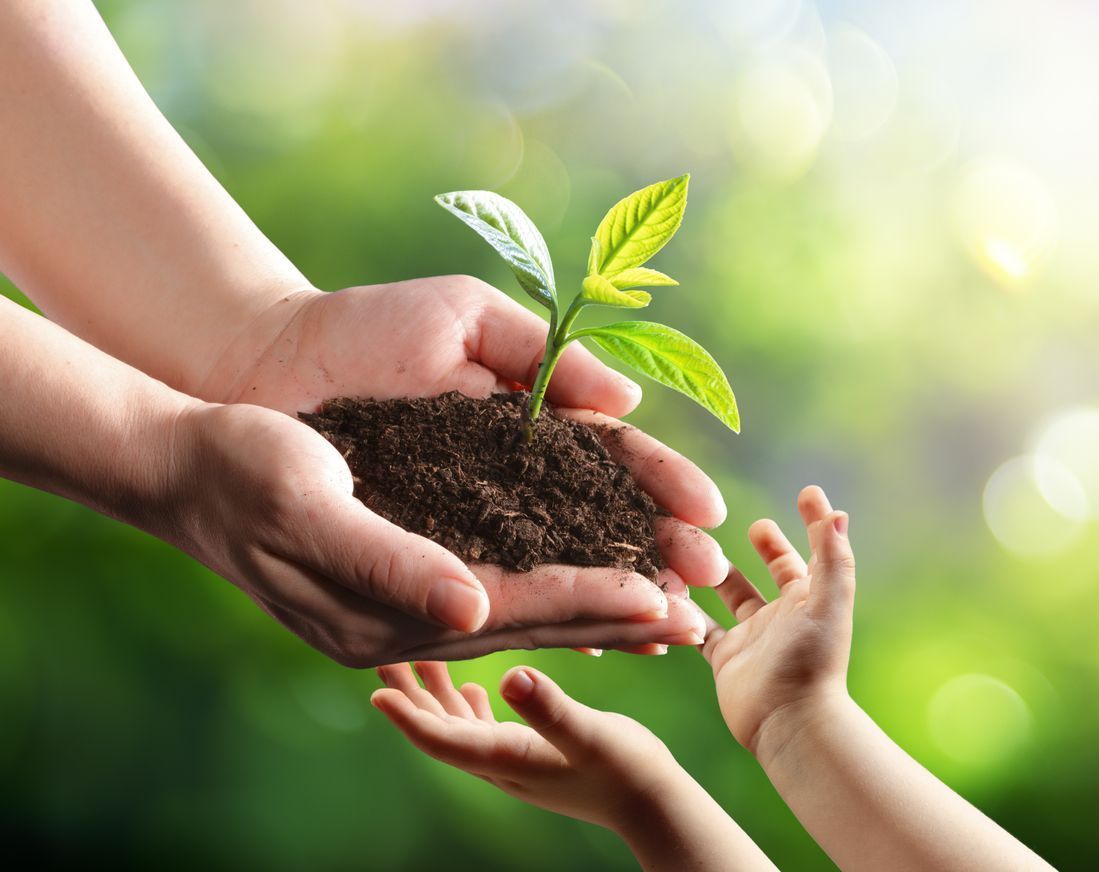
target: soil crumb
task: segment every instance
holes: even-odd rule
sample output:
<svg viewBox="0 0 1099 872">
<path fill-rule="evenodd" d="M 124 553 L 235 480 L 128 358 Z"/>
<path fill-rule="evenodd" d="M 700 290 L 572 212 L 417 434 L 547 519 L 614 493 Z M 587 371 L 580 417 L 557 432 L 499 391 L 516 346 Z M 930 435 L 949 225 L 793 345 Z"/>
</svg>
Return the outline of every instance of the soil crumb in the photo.
<svg viewBox="0 0 1099 872">
<path fill-rule="evenodd" d="M 354 477 L 355 495 L 374 511 L 403 528 L 436 541 L 466 561 L 492 563 L 522 571 L 548 563 L 629 569 L 653 580 L 664 565 L 653 533 L 659 510 L 624 466 L 612 460 L 595 429 L 558 417 L 547 403 L 535 424 L 533 441 L 528 445 L 522 436 L 522 415 L 527 393 L 514 392 L 477 400 L 452 391 L 439 397 L 380 401 L 346 398 L 327 401 L 317 413 L 298 415 L 342 451 Z"/>
</svg>

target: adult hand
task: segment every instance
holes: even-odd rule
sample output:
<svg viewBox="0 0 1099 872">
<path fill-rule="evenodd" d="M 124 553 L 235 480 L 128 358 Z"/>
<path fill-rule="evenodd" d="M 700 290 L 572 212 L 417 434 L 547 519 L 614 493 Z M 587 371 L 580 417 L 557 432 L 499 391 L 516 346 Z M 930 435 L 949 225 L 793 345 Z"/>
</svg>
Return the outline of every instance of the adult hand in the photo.
<svg viewBox="0 0 1099 872">
<path fill-rule="evenodd" d="M 497 290 L 473 278 L 455 276 L 349 289 L 335 293 L 308 291 L 286 297 L 249 326 L 221 356 L 204 379 L 200 392 L 205 399 L 230 403 L 253 403 L 289 413 L 316 409 L 324 399 L 345 395 L 381 398 L 436 395 L 454 389 L 475 397 L 531 381 L 541 358 L 547 329 L 545 322 Z M 655 501 L 671 514 L 660 520 L 657 533 L 675 593 L 681 578 L 689 584 L 713 586 L 723 579 L 726 565 L 717 544 L 697 527 L 720 524 L 726 511 L 716 487 L 694 464 L 640 431 L 605 416 L 628 413 L 640 399 L 640 389 L 575 343 L 562 357 L 547 396 L 574 418 L 618 429 L 617 437 L 604 440 L 610 453 L 630 468 Z M 585 597 L 588 620 L 620 622 L 625 614 L 591 591 L 607 585 L 609 570 L 544 567 L 519 575 L 479 564 L 473 571 L 483 586 L 491 585 L 493 607 L 518 608 L 526 617 L 508 616 L 509 624 L 557 625 L 576 616 L 576 597 Z M 354 539 L 340 546 L 385 556 L 408 546 L 445 554 L 446 577 L 473 580 L 456 557 L 371 515 L 372 525 L 356 530 Z M 414 600 L 423 603 L 439 577 L 439 567 L 403 560 L 375 585 L 373 596 L 407 609 Z M 652 611 L 651 585 L 634 575 L 620 590 L 629 615 Z M 561 645 L 615 647 L 623 638 L 616 629 L 594 644 L 555 635 Z M 650 644 L 679 634 L 655 627 Z"/>
<path fill-rule="evenodd" d="M 155 531 L 240 587 L 272 616 L 316 648 L 344 665 L 366 667 L 418 658 L 460 659 L 508 648 L 634 646 L 701 643 L 705 620 L 674 571 L 663 571 L 664 590 L 630 571 L 553 566 L 517 576 L 494 566 L 467 566 L 444 547 L 405 531 L 374 514 L 353 496 L 352 476 L 339 452 L 315 431 L 279 412 L 244 404 L 218 406 L 201 403 L 178 415 L 171 454 L 176 460 L 172 476 L 173 517 Z"/>
</svg>

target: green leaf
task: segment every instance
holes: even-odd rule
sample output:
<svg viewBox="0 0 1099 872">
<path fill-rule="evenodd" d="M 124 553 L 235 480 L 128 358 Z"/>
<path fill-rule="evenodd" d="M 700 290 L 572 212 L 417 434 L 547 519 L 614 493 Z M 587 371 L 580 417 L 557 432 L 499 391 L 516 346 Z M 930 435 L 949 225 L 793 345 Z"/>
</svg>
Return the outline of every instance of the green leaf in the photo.
<svg viewBox="0 0 1099 872">
<path fill-rule="evenodd" d="M 740 431 L 740 420 L 735 398 L 725 375 L 709 353 L 690 338 L 676 330 L 657 323 L 642 321 L 629 321 L 577 331 L 574 338 L 590 337 L 603 349 L 640 372 L 691 397 L 735 432 Z"/>
<path fill-rule="evenodd" d="M 651 295 L 644 291 L 638 290 L 623 291 L 618 289 L 607 279 L 598 275 L 592 275 L 585 278 L 582 284 L 582 298 L 596 304 L 630 308 L 641 308 L 647 306 L 651 300 Z"/>
<path fill-rule="evenodd" d="M 598 274 L 598 270 L 600 246 L 599 242 L 595 237 L 591 237 L 592 245 L 589 253 L 587 269 L 588 275 Z"/>
<path fill-rule="evenodd" d="M 437 203 L 464 222 L 490 244 L 508 264 L 524 290 L 535 300 L 554 310 L 557 304 L 552 262 L 544 239 L 530 218 L 513 202 L 492 192 L 484 191 L 460 191 L 437 195 L 434 199 Z"/>
<path fill-rule="evenodd" d="M 613 278 L 625 270 L 641 266 L 661 249 L 672 237 L 680 225 L 686 205 L 689 174 L 654 184 L 635 192 L 617 203 L 605 216 L 597 229 L 595 237 L 599 246 L 598 273 L 608 278 Z"/>
<path fill-rule="evenodd" d="M 622 271 L 609 280 L 618 289 L 637 287 L 678 286 L 679 282 L 658 271 L 643 267 L 636 267 Z"/>
</svg>

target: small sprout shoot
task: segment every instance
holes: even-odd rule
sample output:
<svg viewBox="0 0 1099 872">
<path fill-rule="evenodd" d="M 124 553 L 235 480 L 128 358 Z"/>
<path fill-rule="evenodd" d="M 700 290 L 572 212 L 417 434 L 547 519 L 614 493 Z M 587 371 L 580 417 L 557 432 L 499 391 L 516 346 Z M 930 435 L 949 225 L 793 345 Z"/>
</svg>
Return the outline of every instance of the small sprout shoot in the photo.
<svg viewBox="0 0 1099 872">
<path fill-rule="evenodd" d="M 585 338 L 638 371 L 694 399 L 736 433 L 741 426 L 735 398 L 725 374 L 707 351 L 684 334 L 658 323 L 646 321 L 621 321 L 604 326 L 573 329 L 579 313 L 590 304 L 632 309 L 647 307 L 652 297 L 645 289 L 679 284 L 665 274 L 644 266 L 672 237 L 680 226 L 686 205 L 689 174 L 645 187 L 618 202 L 601 221 L 593 238 L 582 288 L 562 314 L 559 306 L 551 259 L 544 239 L 529 217 L 515 203 L 487 190 L 444 193 L 434 199 L 485 239 L 508 264 L 526 293 L 549 310 L 549 326 L 545 352 L 528 400 L 524 430 L 529 441 L 550 380 L 561 354 L 570 342 Z"/>
</svg>

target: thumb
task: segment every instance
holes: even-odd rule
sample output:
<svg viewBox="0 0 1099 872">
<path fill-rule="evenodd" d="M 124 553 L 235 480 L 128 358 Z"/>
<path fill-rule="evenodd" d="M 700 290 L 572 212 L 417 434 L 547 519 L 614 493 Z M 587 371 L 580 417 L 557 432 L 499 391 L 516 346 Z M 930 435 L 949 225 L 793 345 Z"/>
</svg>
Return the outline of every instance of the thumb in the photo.
<svg viewBox="0 0 1099 872">
<path fill-rule="evenodd" d="M 483 625 L 489 613 L 489 600 L 482 584 L 468 567 L 455 555 L 435 542 L 408 532 L 371 511 L 349 495 L 333 506 L 324 519 L 311 518 L 312 540 L 304 544 L 309 552 L 305 562 L 334 581 L 364 596 L 420 619 L 465 632 L 473 632 Z"/>
<path fill-rule="evenodd" d="M 501 694 L 505 700 L 527 723 L 569 759 L 590 748 L 596 711 L 570 698 L 551 678 L 530 667 L 520 666 L 508 671 L 501 680 Z"/>
<path fill-rule="evenodd" d="M 850 613 L 853 607 L 855 587 L 855 560 L 848 536 L 848 514 L 835 510 L 809 526 L 809 537 L 814 561 L 810 589 L 810 604 L 818 614 L 833 613 Z"/>
</svg>

